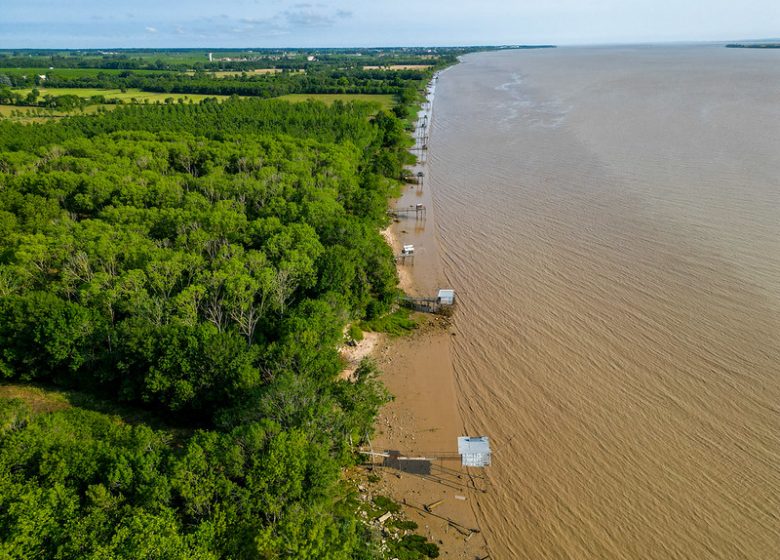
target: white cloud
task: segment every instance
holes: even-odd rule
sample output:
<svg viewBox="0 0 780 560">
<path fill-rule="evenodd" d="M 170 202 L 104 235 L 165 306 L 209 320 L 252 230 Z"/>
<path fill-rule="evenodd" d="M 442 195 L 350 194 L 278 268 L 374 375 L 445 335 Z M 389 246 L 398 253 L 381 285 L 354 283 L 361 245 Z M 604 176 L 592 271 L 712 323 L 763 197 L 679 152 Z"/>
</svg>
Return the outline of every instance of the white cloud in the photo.
<svg viewBox="0 0 780 560">
<path fill-rule="evenodd" d="M 154 27 L 148 26 L 144 28 L 147 33 L 157 33 L 158 30 Z"/>
</svg>

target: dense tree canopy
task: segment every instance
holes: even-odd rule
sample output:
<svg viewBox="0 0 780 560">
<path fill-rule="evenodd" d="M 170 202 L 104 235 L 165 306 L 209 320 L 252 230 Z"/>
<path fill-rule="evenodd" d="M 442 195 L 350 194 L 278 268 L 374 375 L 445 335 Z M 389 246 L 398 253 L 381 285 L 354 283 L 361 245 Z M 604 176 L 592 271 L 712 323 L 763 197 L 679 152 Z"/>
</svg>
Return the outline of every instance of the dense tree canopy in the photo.
<svg viewBox="0 0 780 560">
<path fill-rule="evenodd" d="M 340 468 L 353 460 L 353 447 L 371 431 L 375 415 L 387 396 L 364 366 L 356 383 L 335 381 L 341 364 L 336 350 L 348 322 L 385 313 L 395 299 L 397 279 L 391 251 L 377 231 L 386 221 L 386 204 L 408 159 L 408 140 L 398 117 L 369 105 L 235 101 L 218 104 L 136 107 L 44 124 L 0 123 L 0 379 L 66 387 L 152 411 L 169 421 L 198 431 L 175 443 L 170 432 L 75 408 L 37 415 L 19 401 L 0 400 L 0 558 L 372 558 L 376 554 L 339 477 Z"/>
<path fill-rule="evenodd" d="M 351 109 L 275 104 L 290 109 L 286 125 L 293 128 L 295 111 L 308 121 L 333 115 L 326 134 L 302 125 L 313 138 L 331 136 L 332 141 L 246 131 L 252 121 L 237 118 L 258 105 L 239 101 L 218 107 L 219 125 L 202 124 L 211 117 L 209 106 L 173 110 L 139 108 L 49 126 L 16 128 L 30 134 L 32 147 L 47 135 L 38 129 L 56 129 L 68 140 L 27 153 L 0 154 L 4 172 L 0 176 L 0 218 L 4 234 L 0 242 L 0 369 L 6 377 L 48 381 L 114 392 L 122 399 L 150 404 L 172 411 L 215 413 L 282 370 L 328 379 L 339 367 L 334 351 L 345 321 L 387 309 L 394 296 L 396 279 L 390 251 L 378 233 L 391 182 L 379 173 L 398 174 L 402 151 L 392 149 L 402 138 L 394 117 L 383 113 L 370 121 L 356 108 L 357 118 L 344 118 L 353 128 L 338 132 L 340 120 Z M 193 135 L 201 125 L 220 140 Z M 158 123 L 178 132 L 152 132 Z M 101 128 L 120 132 L 98 133 L 94 122 L 102 119 Z M 5 137 L 24 143 L 24 133 Z M 225 140 L 228 127 L 236 132 Z"/>
<path fill-rule="evenodd" d="M 0 556 L 4 558 L 88 559 L 109 558 L 135 559 L 314 558 L 349 559 L 367 554 L 364 531 L 353 518 L 345 491 L 338 483 L 339 463 L 327 447 L 302 427 L 287 429 L 267 418 L 226 432 L 201 431 L 177 449 L 166 434 L 141 425 L 132 426 L 98 413 L 75 409 L 34 416 L 22 401 L 0 401 Z"/>
</svg>

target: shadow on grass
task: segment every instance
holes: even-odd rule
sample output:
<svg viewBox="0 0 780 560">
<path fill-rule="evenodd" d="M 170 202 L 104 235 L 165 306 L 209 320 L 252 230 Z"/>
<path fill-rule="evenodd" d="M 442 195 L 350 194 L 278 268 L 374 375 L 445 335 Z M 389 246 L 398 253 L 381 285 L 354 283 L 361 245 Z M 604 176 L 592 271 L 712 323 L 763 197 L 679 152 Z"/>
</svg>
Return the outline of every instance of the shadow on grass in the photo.
<svg viewBox="0 0 780 560">
<path fill-rule="evenodd" d="M 2 383 L 0 387 L 0 399 L 21 399 L 28 405 L 34 414 L 45 414 L 74 408 L 78 408 L 116 417 L 121 421 L 130 425 L 145 425 L 155 430 L 166 431 L 176 440 L 184 440 L 190 437 L 196 429 L 208 427 L 201 423 L 195 422 L 189 423 L 179 418 L 175 419 L 159 412 L 114 402 L 105 398 L 83 391 L 64 389 L 51 385 L 36 383 Z"/>
</svg>

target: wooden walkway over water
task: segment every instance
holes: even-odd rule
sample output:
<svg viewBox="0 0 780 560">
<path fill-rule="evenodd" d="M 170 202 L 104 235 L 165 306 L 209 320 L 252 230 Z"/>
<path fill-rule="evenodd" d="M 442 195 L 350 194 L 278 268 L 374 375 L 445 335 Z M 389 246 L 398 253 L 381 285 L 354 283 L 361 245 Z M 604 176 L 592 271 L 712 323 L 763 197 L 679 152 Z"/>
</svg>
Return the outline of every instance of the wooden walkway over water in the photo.
<svg viewBox="0 0 780 560">
<path fill-rule="evenodd" d="M 413 213 L 416 219 L 425 219 L 427 215 L 427 210 L 425 205 L 419 204 L 410 205 L 408 208 L 396 208 L 388 210 L 388 214 L 392 217 L 396 218 L 403 217 L 410 217 Z"/>
<path fill-rule="evenodd" d="M 431 313 L 438 313 L 445 307 L 451 307 L 441 304 L 439 298 L 433 297 L 418 297 L 404 296 L 401 300 L 401 304 L 416 311 Z"/>
</svg>

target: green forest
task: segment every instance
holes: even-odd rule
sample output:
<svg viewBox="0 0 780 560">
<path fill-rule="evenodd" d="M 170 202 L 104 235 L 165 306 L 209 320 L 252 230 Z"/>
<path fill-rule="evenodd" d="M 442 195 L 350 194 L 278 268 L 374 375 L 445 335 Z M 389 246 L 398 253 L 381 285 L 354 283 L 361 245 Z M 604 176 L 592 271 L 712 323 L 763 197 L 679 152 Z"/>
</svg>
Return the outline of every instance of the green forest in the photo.
<svg viewBox="0 0 780 560">
<path fill-rule="evenodd" d="M 372 431 L 376 413 L 388 397 L 369 362 L 360 367 L 356 382 L 336 381 L 341 364 L 337 350 L 349 323 L 380 318 L 392 310 L 398 295 L 393 254 L 378 232 L 386 224 L 388 199 L 397 193 L 404 166 L 412 161 L 407 123 L 424 74 L 397 77 L 396 92 L 405 92 L 394 112 L 380 111 L 372 103 L 300 103 L 255 99 L 183 105 L 138 105 L 35 125 L 0 120 L 0 377 L 6 383 L 71 391 L 118 408 L 139 410 L 156 421 L 127 421 L 118 413 L 82 405 L 44 411 L 21 398 L 0 398 L 0 558 L 214 558 L 435 558 L 437 548 L 411 536 L 384 546 L 359 519 L 354 491 L 343 480 L 342 469 L 359 461 L 354 450 Z"/>
</svg>

